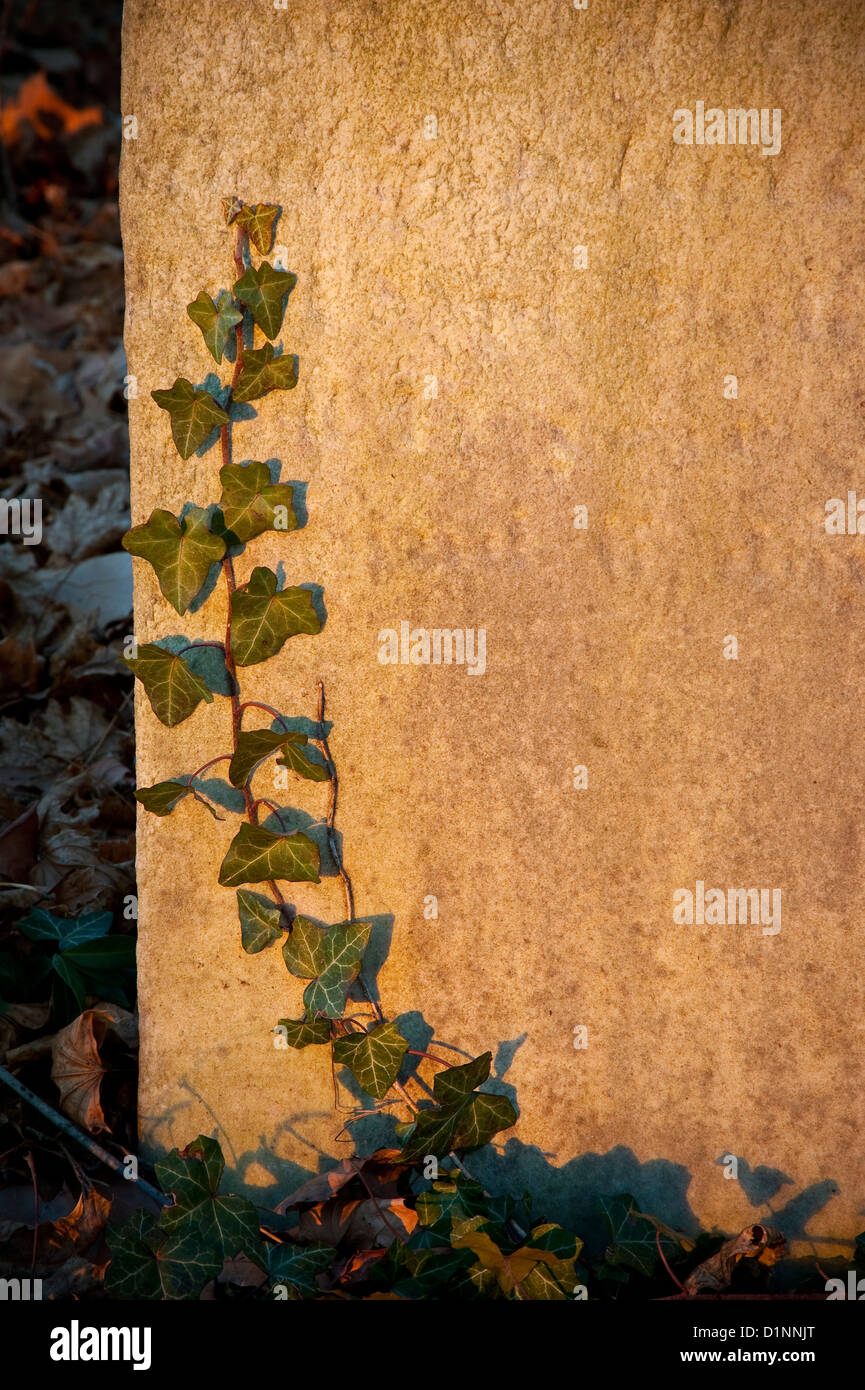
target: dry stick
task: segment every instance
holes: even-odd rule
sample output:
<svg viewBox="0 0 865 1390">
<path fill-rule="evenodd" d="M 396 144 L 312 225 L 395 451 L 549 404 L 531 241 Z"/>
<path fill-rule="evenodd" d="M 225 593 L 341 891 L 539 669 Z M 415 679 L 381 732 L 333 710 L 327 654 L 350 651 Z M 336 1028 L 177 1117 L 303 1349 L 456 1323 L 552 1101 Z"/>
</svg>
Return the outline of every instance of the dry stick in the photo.
<svg viewBox="0 0 865 1390">
<path fill-rule="evenodd" d="M 38 1237 L 39 1217 L 40 1204 L 36 1172 L 32 1153 L 28 1150 L 25 1156 L 32 1178 L 34 1198 L 34 1226 L 30 1273 L 31 1281 L 35 1273 Z"/>
<path fill-rule="evenodd" d="M 171 1204 L 171 1200 L 141 1177 L 127 1177 L 124 1163 L 99 1145 L 88 1135 L 83 1134 L 73 1123 L 34 1093 L 5 1068 L 0 1065 L 0 1081 L 7 1085 L 23 1100 L 31 1105 L 60 1130 L 78 1143 L 102 1163 L 136 1184 L 153 1199 L 163 1206 Z"/>
</svg>

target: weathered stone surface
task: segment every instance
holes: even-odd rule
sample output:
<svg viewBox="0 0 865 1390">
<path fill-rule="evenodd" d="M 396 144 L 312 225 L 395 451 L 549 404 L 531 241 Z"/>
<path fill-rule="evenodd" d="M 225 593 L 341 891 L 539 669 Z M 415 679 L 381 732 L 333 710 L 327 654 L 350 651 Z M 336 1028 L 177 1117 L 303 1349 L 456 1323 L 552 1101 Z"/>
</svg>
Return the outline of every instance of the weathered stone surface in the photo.
<svg viewBox="0 0 865 1390">
<path fill-rule="evenodd" d="M 281 459 L 283 479 L 309 479 L 307 527 L 253 542 L 238 571 L 283 559 L 288 583 L 321 583 L 329 617 L 320 637 L 292 639 L 277 659 L 244 672 L 244 692 L 293 714 L 314 714 L 316 680 L 325 679 L 341 781 L 340 826 L 361 912 L 393 916 L 392 946 L 378 981 L 389 1014 L 418 1008 L 442 1039 L 473 1051 L 502 1043 L 497 1069 L 522 1109 L 505 1157 L 474 1164 L 494 1180 L 545 1188 L 559 1214 L 582 1221 L 590 1192 L 627 1189 L 668 1218 L 736 1229 L 774 1208 L 773 1224 L 828 1251 L 863 1225 L 861 954 L 865 538 L 825 534 L 824 502 L 864 486 L 862 9 L 857 0 L 659 4 L 501 0 L 294 0 L 286 11 L 257 0 L 126 0 L 124 110 L 139 121 L 123 157 L 122 206 L 128 289 L 127 350 L 140 395 L 131 403 L 134 518 L 217 495 L 218 450 L 181 462 L 150 392 L 183 374 L 199 384 L 214 364 L 183 308 L 203 288 L 214 294 L 234 279 L 220 198 L 281 203 L 277 237 L 298 277 L 282 338 L 301 360 L 298 390 L 256 402 L 257 418 L 235 429 L 235 458 Z M 268 1029 L 301 1003 L 277 953 L 242 954 L 233 894 L 215 880 L 234 822 L 215 823 L 188 797 L 167 821 L 140 813 L 141 1129 L 150 1151 L 218 1132 L 236 1179 L 263 1200 L 341 1148 L 328 1066 L 317 1051 L 275 1052 Z M 228 707 L 219 699 L 170 732 L 137 694 L 139 783 L 187 772 L 228 746 Z M 378 632 L 404 620 L 414 627 L 486 628 L 487 671 L 378 663 Z M 782 110 L 782 150 L 673 144 L 673 110 L 696 104 Z M 673 893 L 697 883 L 782 889 L 783 927 L 674 925 Z M 225 617 L 222 593 L 180 620 L 136 561 L 136 636 L 216 636 Z M 343 914 L 334 878 L 293 895 L 302 910 L 332 921 Z M 305 783 L 295 800 L 320 816 L 326 791 Z M 719 1158 L 739 1155 L 741 1183 L 724 1180 Z M 439 920 L 423 919 L 424 895 L 438 896 Z M 575 505 L 589 507 L 588 531 L 573 529 Z M 723 659 L 726 635 L 738 636 L 739 660 Z M 576 764 L 588 766 L 588 790 L 573 789 Z M 738 376 L 738 400 L 723 397 L 725 375 Z M 588 1027 L 588 1049 L 571 1046 L 578 1024 Z"/>
</svg>

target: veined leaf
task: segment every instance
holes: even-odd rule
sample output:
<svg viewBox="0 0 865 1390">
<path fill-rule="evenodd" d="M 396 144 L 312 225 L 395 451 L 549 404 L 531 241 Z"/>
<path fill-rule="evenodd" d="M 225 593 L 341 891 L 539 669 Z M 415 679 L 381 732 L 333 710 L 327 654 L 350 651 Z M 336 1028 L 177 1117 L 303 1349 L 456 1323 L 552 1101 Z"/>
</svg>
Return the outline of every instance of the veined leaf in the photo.
<svg viewBox="0 0 865 1390">
<path fill-rule="evenodd" d="M 504 1096 L 477 1091 L 464 1109 L 460 1112 L 454 1138 L 454 1145 L 462 1150 L 480 1147 L 489 1142 L 500 1131 L 511 1128 L 517 1121 L 516 1111 L 510 1101 Z"/>
<path fill-rule="evenodd" d="M 269 251 L 273 237 L 274 224 L 279 215 L 279 206 L 262 203 L 254 205 L 244 205 L 234 219 L 237 225 L 246 231 L 258 251 L 264 255 Z"/>
<path fill-rule="evenodd" d="M 238 914 L 241 926 L 243 950 L 251 954 L 257 953 L 271 945 L 283 935 L 281 909 L 271 899 L 247 889 L 237 889 Z"/>
<path fill-rule="evenodd" d="M 260 827 L 243 824 L 232 841 L 221 865 L 218 881 L 224 886 L 235 887 L 242 884 L 275 880 L 319 882 L 319 852 L 315 843 L 299 831 L 287 835 L 277 834 Z"/>
<path fill-rule="evenodd" d="M 288 484 L 272 483 L 266 463 L 255 461 L 246 465 L 232 464 L 221 467 L 222 495 L 218 503 L 227 531 L 240 542 L 245 542 L 268 530 L 288 531 L 296 529 L 298 524 L 293 505 L 293 488 Z"/>
<path fill-rule="evenodd" d="M 203 680 L 194 673 L 182 657 L 153 644 L 144 644 L 138 648 L 138 658 L 124 658 L 127 666 L 141 680 L 155 714 L 165 724 L 171 728 L 191 715 L 202 700 L 212 704 L 213 694 Z"/>
<path fill-rule="evenodd" d="M 277 761 L 308 780 L 319 781 L 328 780 L 328 771 L 323 765 L 310 760 L 302 750 L 309 743 L 306 735 L 290 731 L 253 730 L 238 734 L 236 749 L 229 765 L 229 779 L 235 787 L 244 787 L 255 767 L 263 758 L 282 747 L 284 756 Z"/>
<path fill-rule="evenodd" d="M 262 1251 L 257 1212 L 249 1200 L 236 1196 L 219 1196 L 217 1191 L 224 1166 L 224 1162 L 219 1144 L 206 1136 L 201 1135 L 183 1151 L 175 1150 L 154 1165 L 161 1187 L 175 1196 L 175 1205 L 164 1209 L 160 1217 L 160 1225 L 166 1232 L 196 1230 L 203 1245 L 214 1247 L 226 1258 L 232 1258 L 242 1252 L 255 1256 Z"/>
<path fill-rule="evenodd" d="M 283 304 L 285 297 L 295 286 L 297 277 L 294 273 L 275 270 L 267 261 L 263 261 L 257 269 L 251 266 L 233 286 L 233 295 L 249 308 L 257 325 L 268 339 L 273 340 L 279 332 L 283 317 Z"/>
<path fill-rule="evenodd" d="M 315 979 L 325 968 L 323 949 L 324 938 L 327 929 L 319 926 L 309 918 L 299 914 L 293 920 L 291 932 L 283 946 L 283 956 L 287 969 L 296 976 L 303 979 Z"/>
<path fill-rule="evenodd" d="M 313 1297 L 320 1291 L 315 1279 L 317 1275 L 325 1272 L 337 1257 L 336 1249 L 318 1241 L 304 1246 L 284 1244 L 276 1245 L 268 1244 L 266 1254 L 268 1272 L 273 1282 L 293 1285 L 301 1294 Z"/>
<path fill-rule="evenodd" d="M 184 796 L 190 793 L 191 788 L 188 783 L 172 780 L 166 780 L 147 788 L 138 788 L 134 793 L 136 800 L 148 810 L 159 816 L 167 816 Z"/>
<path fill-rule="evenodd" d="M 446 1104 L 465 1100 L 471 1092 L 488 1079 L 493 1054 L 486 1052 L 467 1064 L 449 1067 L 435 1075 L 433 1086 L 434 1097 L 439 1104 Z"/>
<path fill-rule="evenodd" d="M 364 1032 L 341 1037 L 335 1040 L 333 1048 L 334 1063 L 347 1066 L 364 1090 L 376 1099 L 383 1099 L 390 1089 L 397 1075 L 408 1044 L 394 1023 L 386 1022 L 375 1026 Z"/>
<path fill-rule="evenodd" d="M 228 416 L 217 404 L 208 391 L 195 388 L 186 378 L 178 378 L 170 390 L 156 390 L 150 394 L 159 407 L 169 413 L 173 438 L 177 449 L 183 459 L 189 458 L 201 445 L 214 428 L 220 428 L 228 422 Z"/>
<path fill-rule="evenodd" d="M 201 330 L 206 345 L 217 364 L 221 362 L 227 341 L 231 332 L 242 320 L 242 314 L 236 307 L 230 294 L 226 290 L 221 291 L 215 302 L 203 289 L 194 301 L 187 306 L 188 316 Z"/>
<path fill-rule="evenodd" d="M 372 924 L 368 922 L 341 923 L 322 929 L 305 917 L 295 917 L 291 935 L 282 950 L 287 968 L 297 976 L 313 980 L 304 992 L 304 1002 L 309 1019 L 340 1017 L 344 1009 L 348 989 L 360 972 L 363 955 L 369 940 Z"/>
<path fill-rule="evenodd" d="M 232 393 L 232 400 L 244 403 L 260 398 L 273 390 L 288 390 L 296 387 L 298 379 L 299 361 L 296 355 L 284 354 L 275 357 L 273 346 L 269 342 L 257 350 L 245 349 L 242 358 L 242 369 Z"/>
<path fill-rule="evenodd" d="M 300 1020 L 280 1019 L 278 1026 L 282 1031 L 288 1046 L 297 1049 L 302 1049 L 309 1045 L 327 1044 L 330 1040 L 330 1026 L 327 1019 L 309 1020 L 304 1019 Z"/>
<path fill-rule="evenodd" d="M 138 1209 L 123 1228 L 108 1226 L 107 1239 L 112 1258 L 105 1279 L 105 1290 L 113 1298 L 134 1300 L 196 1299 L 205 1284 L 219 1273 L 224 1263 L 221 1251 L 213 1244 L 205 1246 L 197 1229 L 182 1229 L 169 1233 L 160 1227 L 152 1214 Z"/>
<path fill-rule="evenodd" d="M 320 631 L 321 623 L 312 604 L 312 596 L 308 590 L 293 586 L 278 592 L 276 573 L 264 567 L 255 567 L 248 584 L 234 591 L 231 600 L 231 645 L 236 664 L 244 667 L 266 660 L 280 650 L 287 639 L 300 633 L 314 634 Z"/>
<path fill-rule="evenodd" d="M 178 613 L 183 614 L 202 587 L 212 565 L 222 559 L 226 549 L 224 539 L 209 531 L 207 510 L 193 506 L 179 521 L 170 511 L 155 509 L 147 522 L 132 528 L 123 536 L 122 545 L 130 554 L 146 559 L 155 570 L 161 591 Z"/>
</svg>

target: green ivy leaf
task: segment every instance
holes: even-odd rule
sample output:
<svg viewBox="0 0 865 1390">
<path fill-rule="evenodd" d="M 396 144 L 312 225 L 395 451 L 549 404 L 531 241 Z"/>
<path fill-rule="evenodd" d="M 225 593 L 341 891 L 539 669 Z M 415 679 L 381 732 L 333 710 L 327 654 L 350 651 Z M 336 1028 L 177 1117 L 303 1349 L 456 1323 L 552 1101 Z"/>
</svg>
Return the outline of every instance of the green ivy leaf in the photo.
<svg viewBox="0 0 865 1390">
<path fill-rule="evenodd" d="M 267 948 L 282 937 L 282 915 L 279 906 L 269 898 L 247 889 L 237 889 L 238 914 L 241 926 L 242 947 L 248 954 L 255 954 Z"/>
<path fill-rule="evenodd" d="M 325 969 L 323 945 L 326 928 L 321 927 L 310 919 L 300 914 L 293 920 L 291 932 L 283 946 L 283 957 L 288 971 L 301 979 L 313 979 Z"/>
<path fill-rule="evenodd" d="M 317 975 L 306 989 L 303 996 L 307 1014 L 311 1019 L 340 1017 L 344 1010 L 348 989 L 360 972 L 363 955 L 369 940 L 372 923 L 353 922 L 333 925 L 322 932 L 314 948 L 313 964 Z"/>
<path fill-rule="evenodd" d="M 611 1233 L 611 1243 L 607 1251 L 607 1259 L 611 1265 L 623 1265 L 633 1269 L 647 1277 L 653 1276 L 659 1263 L 659 1257 L 654 1226 L 645 1218 L 634 1216 L 637 1206 L 633 1195 L 626 1193 L 613 1196 L 602 1196 L 599 1202 L 601 1213 Z"/>
<path fill-rule="evenodd" d="M 160 1227 L 152 1214 L 138 1209 L 123 1228 L 108 1226 L 107 1239 L 112 1258 L 105 1279 L 105 1291 L 113 1298 L 133 1300 L 171 1300 L 196 1298 L 208 1281 L 216 1277 L 223 1265 L 223 1256 L 217 1248 L 202 1241 L 200 1232 L 192 1228 L 168 1233 Z"/>
<path fill-rule="evenodd" d="M 134 793 L 136 800 L 148 810 L 159 816 L 167 816 L 191 789 L 188 783 L 172 780 L 166 780 L 147 788 L 138 788 Z"/>
<path fill-rule="evenodd" d="M 130 554 L 146 559 L 156 572 L 161 592 L 179 614 L 183 614 L 202 587 L 212 565 L 222 559 L 226 548 L 224 539 L 209 530 L 207 509 L 193 506 L 179 521 L 169 510 L 155 509 L 147 522 L 132 528 L 123 536 L 122 545 Z"/>
<path fill-rule="evenodd" d="M 279 215 L 279 206 L 261 203 L 254 205 L 244 205 L 234 219 L 239 227 L 246 231 L 258 251 L 264 255 L 269 251 L 273 237 L 274 224 Z"/>
<path fill-rule="evenodd" d="M 311 1020 L 300 1020 L 281 1019 L 277 1026 L 283 1030 L 287 1046 L 297 1049 L 302 1049 L 309 1045 L 327 1044 L 330 1040 L 330 1026 L 327 1019 Z"/>
<path fill-rule="evenodd" d="M 235 752 L 229 765 L 229 779 L 235 787 L 244 787 L 257 763 L 279 748 L 283 748 L 284 756 L 278 760 L 279 764 L 289 768 L 308 780 L 319 781 L 327 780 L 328 774 L 324 766 L 309 759 L 302 750 L 309 743 L 306 735 L 290 731 L 254 730 L 238 733 Z"/>
<path fill-rule="evenodd" d="M 364 1090 L 375 1099 L 384 1099 L 393 1084 L 408 1046 L 408 1042 L 400 1033 L 395 1023 L 387 1022 L 373 1027 L 367 1032 L 340 1037 L 334 1041 L 333 1056 L 335 1064 L 347 1066 Z"/>
<path fill-rule="evenodd" d="M 240 666 L 255 664 L 268 659 L 280 650 L 287 639 L 300 633 L 313 634 L 320 632 L 321 624 L 312 604 L 312 595 L 308 590 L 293 586 L 278 592 L 276 573 L 264 567 L 255 567 L 248 584 L 234 591 L 231 600 L 231 645 L 236 664 Z"/>
<path fill-rule="evenodd" d="M 488 1079 L 490 1073 L 492 1054 L 488 1051 L 466 1064 L 451 1067 L 436 1073 L 433 1084 L 434 1100 L 443 1105 L 465 1101 L 472 1091 Z"/>
<path fill-rule="evenodd" d="M 226 290 L 221 291 L 215 302 L 203 289 L 194 301 L 187 306 L 188 316 L 201 330 L 206 345 L 217 364 L 221 362 L 230 333 L 242 320 L 243 315 L 236 307 L 230 294 Z"/>
<path fill-rule="evenodd" d="M 235 887 L 242 884 L 275 880 L 319 882 L 319 851 L 313 841 L 299 831 L 284 835 L 274 833 L 262 827 L 243 824 L 233 839 L 220 868 L 218 882 L 224 886 Z"/>
<path fill-rule="evenodd" d="M 232 392 L 232 400 L 243 404 L 259 398 L 274 390 L 291 390 L 297 385 L 299 365 L 297 356 L 284 353 L 275 357 L 273 347 L 269 343 L 256 350 L 250 349 L 245 350 L 242 357 L 242 369 Z"/>
<path fill-rule="evenodd" d="M 293 505 L 293 489 L 290 484 L 271 483 L 269 469 L 263 462 L 253 461 L 246 465 L 231 464 L 221 467 L 222 495 L 218 504 L 227 530 L 237 541 L 246 542 L 268 530 L 288 531 L 296 529 L 298 524 Z M 278 516 L 276 508 L 282 509 Z"/>
<path fill-rule="evenodd" d="M 516 1111 L 510 1101 L 504 1096 L 478 1092 L 471 1099 L 467 1106 L 460 1112 L 453 1142 L 458 1149 L 471 1149 L 481 1147 L 490 1141 L 498 1132 L 511 1128 L 517 1121 Z"/>
<path fill-rule="evenodd" d="M 326 1272 L 337 1257 L 336 1249 L 323 1243 L 316 1242 L 302 1247 L 287 1244 L 267 1245 L 266 1257 L 268 1274 L 274 1283 L 290 1284 L 303 1295 L 312 1297 L 321 1292 L 315 1277 Z"/>
<path fill-rule="evenodd" d="M 453 1149 L 458 1115 L 451 1109 L 434 1107 L 420 1111 L 403 1147 L 403 1157 L 410 1162 L 418 1161 L 429 1155 L 443 1157 Z"/>
<path fill-rule="evenodd" d="M 204 1247 L 218 1249 L 224 1258 L 232 1258 L 243 1252 L 253 1257 L 260 1252 L 261 1244 L 258 1216 L 252 1203 L 239 1196 L 220 1196 L 217 1192 L 224 1168 L 224 1161 L 219 1144 L 213 1139 L 201 1135 L 182 1151 L 174 1150 L 165 1158 L 156 1162 L 154 1166 L 161 1188 L 175 1197 L 175 1205 L 164 1209 L 160 1217 L 160 1227 L 169 1233 L 176 1231 L 196 1231 Z"/>
<path fill-rule="evenodd" d="M 228 422 L 229 417 L 219 406 L 208 391 L 195 388 L 186 378 L 178 378 L 170 390 L 156 390 L 150 394 L 159 407 L 169 413 L 173 438 L 177 449 L 183 459 L 189 458 L 201 445 L 214 428 L 220 428 Z"/>
<path fill-rule="evenodd" d="M 212 704 L 213 694 L 203 680 L 193 672 L 182 656 L 177 655 L 154 644 L 144 644 L 138 648 L 138 658 L 124 658 L 126 665 L 141 680 L 155 714 L 166 726 L 173 727 L 191 715 L 202 700 Z"/>
<path fill-rule="evenodd" d="M 305 779 L 319 782 L 329 780 L 329 772 L 325 766 L 308 758 L 303 750 L 309 739 L 304 735 L 292 734 L 287 742 L 281 747 L 283 756 L 277 759 L 277 764 L 285 767 Z"/>
<path fill-rule="evenodd" d="M 274 269 L 267 261 L 263 261 L 257 269 L 251 266 L 233 286 L 233 295 L 249 308 L 257 325 L 268 339 L 273 340 L 279 332 L 283 317 L 283 301 L 295 286 L 297 279 L 295 274 Z"/>
<path fill-rule="evenodd" d="M 89 913 L 72 919 L 61 918 L 42 909 L 32 909 L 18 924 L 20 930 L 31 940 L 56 941 L 62 951 L 74 946 L 106 936 L 112 926 L 112 916 L 111 912 Z"/>
</svg>

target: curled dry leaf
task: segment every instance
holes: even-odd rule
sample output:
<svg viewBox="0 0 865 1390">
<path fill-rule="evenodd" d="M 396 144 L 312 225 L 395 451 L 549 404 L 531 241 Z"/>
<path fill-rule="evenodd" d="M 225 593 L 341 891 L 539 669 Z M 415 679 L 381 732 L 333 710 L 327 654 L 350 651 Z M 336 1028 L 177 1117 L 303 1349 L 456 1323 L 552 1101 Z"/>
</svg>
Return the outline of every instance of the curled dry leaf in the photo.
<svg viewBox="0 0 865 1390">
<path fill-rule="evenodd" d="M 771 1266 L 785 1256 L 787 1247 L 785 1237 L 776 1229 L 756 1222 L 723 1244 L 719 1251 L 694 1269 L 685 1282 L 685 1292 L 691 1295 L 722 1292 L 731 1286 L 735 1266 L 743 1259 L 756 1259 L 760 1264 Z"/>
<path fill-rule="evenodd" d="M 85 1129 L 95 1131 L 107 1129 L 99 1097 L 101 1081 L 105 1071 L 98 1050 L 107 1031 L 112 1031 L 127 1045 L 133 1046 L 138 1038 L 135 1016 L 119 1006 L 108 1003 L 101 1003 L 86 1010 L 70 1024 L 55 1034 L 52 1040 L 52 1079 L 60 1091 L 60 1109 Z"/>
</svg>

